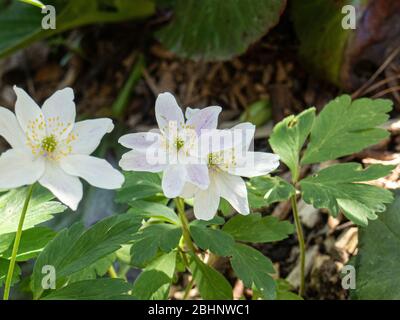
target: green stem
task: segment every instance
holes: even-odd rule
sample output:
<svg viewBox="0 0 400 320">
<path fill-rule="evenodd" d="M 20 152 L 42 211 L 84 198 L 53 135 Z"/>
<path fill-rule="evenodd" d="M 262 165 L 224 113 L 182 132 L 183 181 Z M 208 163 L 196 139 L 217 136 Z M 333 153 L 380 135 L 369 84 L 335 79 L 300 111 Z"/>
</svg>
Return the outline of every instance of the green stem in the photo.
<svg viewBox="0 0 400 320">
<path fill-rule="evenodd" d="M 189 296 L 190 292 L 193 287 L 194 283 L 194 279 L 192 276 L 192 278 L 188 284 L 186 288 L 184 293 L 183 300 L 187 300 L 187 299 Z"/>
<path fill-rule="evenodd" d="M 22 233 L 23 225 L 29 204 L 30 201 L 32 196 L 34 185 L 31 185 L 28 190 L 28 191 L 20 218 L 14 242 L 11 259 L 6 280 L 4 294 L 3 299 L 8 301 L 14 270 L 19 246 Z"/>
<path fill-rule="evenodd" d="M 295 223 L 298 240 L 299 244 L 300 254 L 300 282 L 299 295 L 303 297 L 305 290 L 305 244 L 302 226 L 300 220 L 297 203 L 296 195 L 291 196 L 291 204 Z"/>
<path fill-rule="evenodd" d="M 176 198 L 175 201 L 178 213 L 178 215 L 180 219 L 182 227 L 183 237 L 186 245 L 190 251 L 194 254 L 195 254 L 196 250 L 194 245 L 192 241 L 189 229 L 189 223 L 185 213 L 184 207 L 184 203 L 183 199 L 179 198 Z"/>
<path fill-rule="evenodd" d="M 110 278 L 114 278 L 112 279 L 118 278 L 117 271 L 116 273 L 115 269 L 113 265 L 111 265 L 108 270 L 108 274 Z"/>
</svg>

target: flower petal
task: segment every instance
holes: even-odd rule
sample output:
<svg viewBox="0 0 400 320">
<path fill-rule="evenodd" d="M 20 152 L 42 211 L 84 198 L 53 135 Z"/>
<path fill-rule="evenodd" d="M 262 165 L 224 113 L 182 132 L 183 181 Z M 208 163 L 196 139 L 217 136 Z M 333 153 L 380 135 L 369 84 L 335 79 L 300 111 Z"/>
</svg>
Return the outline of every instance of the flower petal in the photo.
<svg viewBox="0 0 400 320">
<path fill-rule="evenodd" d="M 45 165 L 42 158 L 35 159 L 32 154 L 28 153 L 23 149 L 10 149 L 2 154 L 0 158 L 0 189 L 11 189 L 20 187 L 26 185 L 30 185 L 38 181 L 42 176 L 45 170 Z"/>
<path fill-rule="evenodd" d="M 17 120 L 15 115 L 9 110 L 0 106 L 0 135 L 14 148 L 22 148 L 26 146 L 26 137 L 19 124 Z"/>
<path fill-rule="evenodd" d="M 208 169 L 207 165 L 203 164 L 188 164 L 187 166 L 186 164 L 187 174 L 187 181 L 197 186 L 201 189 L 203 189 L 203 190 L 208 188 L 210 182 L 209 178 Z"/>
<path fill-rule="evenodd" d="M 84 154 L 89 155 L 95 151 L 99 145 L 103 137 L 106 133 L 110 133 L 114 128 L 112 120 L 107 118 L 100 118 L 102 119 L 87 120 L 75 123 L 72 133 L 76 138 L 71 144 L 73 154 Z"/>
<path fill-rule="evenodd" d="M 57 91 L 45 101 L 42 107 L 42 111 L 46 119 L 47 127 L 48 134 L 53 134 L 61 139 L 65 139 L 71 131 L 73 129 L 76 115 L 76 109 L 74 101 L 74 91 L 70 88 L 66 88 Z"/>
<path fill-rule="evenodd" d="M 190 199 L 194 198 L 195 194 L 199 191 L 199 188 L 193 184 L 188 182 L 186 183 L 185 184 L 181 194 L 179 196 L 186 199 Z"/>
<path fill-rule="evenodd" d="M 256 126 L 248 122 L 244 122 L 246 123 L 241 123 L 231 128 L 235 135 L 235 144 L 237 148 L 240 144 L 242 146 L 242 150 L 244 151 L 248 151 L 252 143 L 254 137 Z"/>
<path fill-rule="evenodd" d="M 165 162 L 161 162 L 154 158 L 146 152 L 142 152 L 133 150 L 124 154 L 120 160 L 119 165 L 123 170 L 128 171 L 140 171 L 151 172 L 155 173 L 163 171 L 166 166 Z"/>
<path fill-rule="evenodd" d="M 120 138 L 118 142 L 125 147 L 137 150 L 143 151 L 150 147 L 158 147 L 161 141 L 161 135 L 157 133 L 151 132 L 143 132 L 139 133 L 134 133 L 125 135 Z"/>
<path fill-rule="evenodd" d="M 38 140 L 46 136 L 46 126 L 44 120 L 45 120 L 41 109 L 31 97 L 22 89 L 14 85 L 14 90 L 17 96 L 17 99 L 15 105 L 15 110 L 16 116 L 21 127 L 23 131 L 31 137 L 36 135 Z M 36 125 L 35 126 L 33 131 L 32 124 Z"/>
<path fill-rule="evenodd" d="M 250 213 L 247 194 L 247 190 L 246 185 L 243 179 L 237 176 L 234 176 L 224 172 L 218 172 L 215 177 L 216 185 L 220 193 L 221 197 L 227 200 L 232 206 L 235 210 L 244 215 L 246 215 Z"/>
<path fill-rule="evenodd" d="M 228 168 L 227 172 L 234 175 L 252 178 L 253 177 L 265 175 L 271 172 L 279 167 L 279 156 L 271 153 L 257 152 L 247 152 L 244 161 L 237 166 Z"/>
<path fill-rule="evenodd" d="M 223 108 L 216 106 L 210 106 L 191 114 L 191 116 L 187 122 L 187 125 L 194 128 L 194 129 L 199 136 L 203 130 L 216 129 L 218 124 L 218 117 Z"/>
<path fill-rule="evenodd" d="M 186 177 L 186 171 L 185 166 L 179 165 L 169 165 L 165 170 L 163 175 L 162 182 L 162 187 L 164 194 L 167 198 L 174 198 L 179 196 L 182 192 L 185 183 Z"/>
<path fill-rule="evenodd" d="M 187 107 L 185 111 L 185 118 L 188 120 L 194 116 L 194 114 L 195 114 L 201 110 L 202 109 Z"/>
<path fill-rule="evenodd" d="M 117 189 L 121 187 L 124 181 L 124 176 L 117 170 L 112 167 L 106 160 L 86 155 L 70 155 L 60 160 L 60 167 L 67 173 L 73 176 L 77 176 L 83 178 L 90 184 L 96 187 L 104 189 Z"/>
<path fill-rule="evenodd" d="M 83 187 L 81 182 L 78 177 L 71 176 L 65 172 L 56 164 L 51 162 L 47 162 L 45 172 L 43 176 L 39 181 L 40 184 L 51 191 L 60 201 L 75 211 L 77 208 L 83 196 Z"/>
<path fill-rule="evenodd" d="M 219 190 L 212 178 L 209 186 L 207 190 L 200 190 L 195 194 L 194 203 L 194 214 L 197 219 L 204 220 L 208 221 L 212 219 L 215 215 L 218 209 L 220 201 L 220 197 Z"/>
<path fill-rule="evenodd" d="M 155 110 L 156 118 L 158 125 L 161 131 L 167 132 L 170 125 L 170 122 L 175 123 L 177 128 L 183 127 L 184 123 L 184 117 L 181 109 L 178 105 L 175 98 L 172 94 L 167 92 L 168 93 L 163 93 L 158 95 L 156 102 Z"/>
</svg>

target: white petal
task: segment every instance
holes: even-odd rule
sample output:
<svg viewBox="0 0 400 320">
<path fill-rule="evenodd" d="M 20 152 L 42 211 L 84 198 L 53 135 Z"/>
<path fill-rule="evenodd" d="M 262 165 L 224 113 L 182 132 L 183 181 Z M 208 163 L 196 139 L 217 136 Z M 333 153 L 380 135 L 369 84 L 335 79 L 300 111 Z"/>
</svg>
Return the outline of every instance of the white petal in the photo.
<svg viewBox="0 0 400 320">
<path fill-rule="evenodd" d="M 218 117 L 223 108 L 216 106 L 210 106 L 212 107 L 207 107 L 191 115 L 190 119 L 187 121 L 187 125 L 192 126 L 199 136 L 203 130 L 207 130 L 216 129 L 218 124 Z"/>
<path fill-rule="evenodd" d="M 167 132 L 170 125 L 170 122 L 175 123 L 177 128 L 182 127 L 184 123 L 184 119 L 183 114 L 181 109 L 178 105 L 173 95 L 169 93 L 163 93 L 158 95 L 155 108 L 156 119 L 159 127 L 163 132 Z"/>
<path fill-rule="evenodd" d="M 76 140 L 71 143 L 72 149 L 72 153 L 77 154 L 84 154 L 88 155 L 94 152 L 100 144 L 101 140 L 106 133 L 110 133 L 114 128 L 112 120 L 107 118 L 100 118 L 102 119 L 87 120 L 75 123 L 72 134 L 76 136 Z"/>
<path fill-rule="evenodd" d="M 215 215 L 218 209 L 220 201 L 220 196 L 219 191 L 214 182 L 212 178 L 209 186 L 207 190 L 200 190 L 195 194 L 194 203 L 194 214 L 197 219 L 204 220 L 211 220 Z"/>
<path fill-rule="evenodd" d="M 181 194 L 179 196 L 186 199 L 190 199 L 194 198 L 195 194 L 199 191 L 199 188 L 191 183 L 188 182 L 186 183 L 185 184 Z"/>
<path fill-rule="evenodd" d="M 124 146 L 125 147 L 137 150 L 139 150 L 143 151 L 150 147 L 158 147 L 161 141 L 161 135 L 157 133 L 151 132 L 143 132 L 139 133 L 134 133 L 125 135 L 120 138 L 118 142 Z"/>
<path fill-rule="evenodd" d="M 32 154 L 28 153 L 23 149 L 12 149 L 3 153 L 0 158 L 0 189 L 8 189 L 17 188 L 26 185 L 30 185 L 38 181 L 43 175 L 45 168 L 44 162 L 42 158 L 35 159 Z"/>
<path fill-rule="evenodd" d="M 185 111 L 185 116 L 188 121 L 194 114 L 195 114 L 201 110 L 202 109 L 194 108 L 187 107 Z"/>
<path fill-rule="evenodd" d="M 224 172 L 218 172 L 215 177 L 216 184 L 222 198 L 226 199 L 232 206 L 235 210 L 244 215 L 250 214 L 249 208 L 246 185 L 243 179 L 237 176 L 230 175 Z"/>
<path fill-rule="evenodd" d="M 43 176 L 39 181 L 41 185 L 48 189 L 62 202 L 73 210 L 76 210 L 83 196 L 83 187 L 78 177 L 71 176 L 65 172 L 56 164 L 51 162 L 47 162 L 45 172 Z"/>
<path fill-rule="evenodd" d="M 279 156 L 271 153 L 257 152 L 247 152 L 245 162 L 235 167 L 232 167 L 227 170 L 230 173 L 234 175 L 252 178 L 253 177 L 265 175 L 271 172 L 279 167 Z"/>
<path fill-rule="evenodd" d="M 31 97 L 22 89 L 14 85 L 14 90 L 17 96 L 17 99 L 15 105 L 15 110 L 16 116 L 21 127 L 23 131 L 32 136 L 32 131 L 29 127 L 33 124 L 31 122 L 44 123 L 44 117 L 41 109 Z M 39 140 L 46 135 L 46 129 L 44 124 L 39 130 L 36 126 L 35 130 Z"/>
<path fill-rule="evenodd" d="M 157 159 L 150 156 L 145 152 L 135 151 L 137 150 L 133 150 L 124 154 L 120 160 L 119 165 L 123 170 L 128 171 L 138 171 L 153 172 L 155 173 L 163 171 L 166 167 L 165 162 L 159 162 Z"/>
<path fill-rule="evenodd" d="M 162 187 L 164 194 L 167 198 L 174 198 L 179 196 L 182 192 L 185 183 L 186 177 L 186 171 L 185 166 L 177 165 L 169 165 L 165 170 L 163 176 L 162 183 Z"/>
<path fill-rule="evenodd" d="M 230 129 L 231 130 L 235 133 L 235 144 L 236 146 L 241 145 L 244 151 L 248 151 L 252 143 L 254 137 L 256 126 L 248 122 L 244 122 L 246 123 L 241 123 L 237 125 Z"/>
<path fill-rule="evenodd" d="M 26 137 L 19 124 L 17 120 L 15 115 L 9 110 L 0 106 L 0 135 L 14 148 L 22 148 L 26 146 Z"/>
<path fill-rule="evenodd" d="M 202 189 L 206 189 L 209 185 L 210 181 L 209 178 L 208 169 L 207 165 L 203 164 L 188 164 L 187 166 L 186 164 L 187 174 L 187 181 L 197 186 Z"/>
<path fill-rule="evenodd" d="M 66 88 L 57 91 L 45 101 L 42 107 L 42 111 L 46 119 L 47 127 L 48 134 L 53 134 L 62 139 L 66 138 L 71 131 L 74 125 L 76 114 L 76 109 L 74 101 L 74 91 L 70 88 Z"/>
<path fill-rule="evenodd" d="M 124 176 L 117 170 L 112 167 L 106 160 L 86 155 L 71 155 L 61 159 L 60 164 L 61 168 L 67 173 L 71 175 L 80 177 L 84 179 L 93 186 L 104 189 L 120 189 L 124 181 Z"/>
</svg>

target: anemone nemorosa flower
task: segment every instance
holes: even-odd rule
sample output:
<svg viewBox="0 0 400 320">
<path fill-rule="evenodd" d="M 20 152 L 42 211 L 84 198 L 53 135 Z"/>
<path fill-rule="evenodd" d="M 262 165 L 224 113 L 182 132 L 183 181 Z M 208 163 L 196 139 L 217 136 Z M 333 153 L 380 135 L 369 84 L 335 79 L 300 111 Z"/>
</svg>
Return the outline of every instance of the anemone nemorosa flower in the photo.
<svg viewBox="0 0 400 320">
<path fill-rule="evenodd" d="M 84 179 L 90 184 L 97 187 L 107 189 L 115 189 L 120 188 L 124 181 L 123 175 L 106 161 L 102 159 L 90 156 L 99 145 L 103 136 L 113 130 L 113 122 L 107 118 L 83 121 L 75 123 L 76 110 L 74 102 L 74 93 L 70 87 L 56 92 L 44 102 L 41 109 L 24 90 L 14 86 L 14 90 L 17 96 L 15 107 L 15 115 L 6 108 L 0 107 L 0 136 L 3 136 L 12 148 L 3 153 L 0 158 L 0 189 L 10 189 L 32 184 L 38 182 L 53 193 L 58 199 L 75 211 L 83 195 L 83 188 L 79 177 Z"/>
</svg>

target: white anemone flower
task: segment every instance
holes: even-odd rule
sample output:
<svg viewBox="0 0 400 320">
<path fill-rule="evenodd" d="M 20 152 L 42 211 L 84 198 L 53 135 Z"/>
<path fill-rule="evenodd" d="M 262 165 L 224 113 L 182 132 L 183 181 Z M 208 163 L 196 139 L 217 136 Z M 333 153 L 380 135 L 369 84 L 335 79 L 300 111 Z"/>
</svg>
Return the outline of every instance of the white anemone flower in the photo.
<svg viewBox="0 0 400 320">
<path fill-rule="evenodd" d="M 266 175 L 276 169 L 279 165 L 279 156 L 271 153 L 249 151 L 255 132 L 255 126 L 250 123 L 242 123 L 229 130 L 215 130 L 202 135 L 201 140 L 201 146 L 209 151 L 201 153 L 207 156 L 210 183 L 207 189 L 201 190 L 192 184 L 187 183 L 181 195 L 184 198 L 194 198 L 194 214 L 197 219 L 206 220 L 211 220 L 215 215 L 218 209 L 221 197 L 229 202 L 235 210 L 241 214 L 245 215 L 250 214 L 246 184 L 242 177 L 253 177 Z"/>
<path fill-rule="evenodd" d="M 41 109 L 24 90 L 14 86 L 14 90 L 17 96 L 15 107 L 15 114 L 5 108 L 0 107 L 0 135 L 10 144 L 11 148 L 0 156 L 0 189 L 10 189 L 33 184 L 37 182 L 49 190 L 62 202 L 75 211 L 83 195 L 83 187 L 79 177 L 84 179 L 91 185 L 105 189 L 116 189 L 121 187 L 124 181 L 123 175 L 106 161 L 102 159 L 90 156 L 99 145 L 103 136 L 113 130 L 112 120 L 104 118 L 102 119 L 88 120 L 75 123 L 76 110 L 74 102 L 74 94 L 72 88 L 66 88 L 58 91 L 45 101 Z"/>
<path fill-rule="evenodd" d="M 133 150 L 123 155 L 120 164 L 121 168 L 127 171 L 163 172 L 162 187 L 165 196 L 169 198 L 174 198 L 180 195 L 186 182 L 189 182 L 201 189 L 206 189 L 209 184 L 209 180 L 207 163 L 201 163 L 200 159 L 203 158 L 198 153 L 198 140 L 202 132 L 216 128 L 218 123 L 218 116 L 222 109 L 217 106 L 211 106 L 197 111 L 192 115 L 188 121 L 185 121 L 183 113 L 172 94 L 168 93 L 162 93 L 157 98 L 155 108 L 156 119 L 158 124 L 159 130 L 129 134 L 121 137 L 119 141 L 122 145 Z"/>
</svg>

